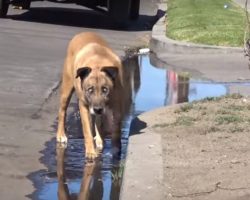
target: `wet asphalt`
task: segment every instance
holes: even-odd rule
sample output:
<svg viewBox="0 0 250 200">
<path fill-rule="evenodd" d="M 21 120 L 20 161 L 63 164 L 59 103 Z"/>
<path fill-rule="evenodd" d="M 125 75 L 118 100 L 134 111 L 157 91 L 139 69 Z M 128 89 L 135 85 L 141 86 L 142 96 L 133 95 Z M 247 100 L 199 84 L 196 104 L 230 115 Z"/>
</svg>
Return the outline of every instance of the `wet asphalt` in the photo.
<svg viewBox="0 0 250 200">
<path fill-rule="evenodd" d="M 58 4 L 50 2 L 32 2 L 30 11 L 16 10 L 10 9 L 6 19 L 0 19 L 0 66 L 1 70 L 0 77 L 0 149 L 0 189 L 1 199 L 24 199 L 31 198 L 31 194 L 35 191 L 35 187 L 38 187 L 31 178 L 33 172 L 41 170 L 48 170 L 41 160 L 45 157 L 43 151 L 46 146 L 46 142 L 51 140 L 55 135 L 58 95 L 57 91 L 60 79 L 60 75 L 67 45 L 70 39 L 76 34 L 83 31 L 94 31 L 99 33 L 105 37 L 114 49 L 120 56 L 124 56 L 124 50 L 129 47 L 144 46 L 147 42 L 151 32 L 151 29 L 156 19 L 155 15 L 157 11 L 156 0 L 143 0 L 141 6 L 141 15 L 138 21 L 131 24 L 125 29 L 119 29 L 104 15 L 88 9 L 72 4 Z"/>
</svg>

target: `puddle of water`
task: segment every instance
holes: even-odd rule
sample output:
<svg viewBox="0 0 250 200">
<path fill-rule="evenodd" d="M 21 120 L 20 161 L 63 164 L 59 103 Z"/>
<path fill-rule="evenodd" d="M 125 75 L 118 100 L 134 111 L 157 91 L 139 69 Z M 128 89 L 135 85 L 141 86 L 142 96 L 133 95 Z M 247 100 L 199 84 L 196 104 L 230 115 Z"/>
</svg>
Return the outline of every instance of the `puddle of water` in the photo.
<svg viewBox="0 0 250 200">
<path fill-rule="evenodd" d="M 157 68 L 150 65 L 149 56 L 143 55 L 138 58 L 134 58 L 126 61 L 126 80 L 128 89 L 128 93 L 123 97 L 126 99 L 128 112 L 124 119 L 122 131 L 122 154 L 119 160 L 113 158 L 111 152 L 111 143 L 110 139 L 105 139 L 105 144 L 103 152 L 97 160 L 91 165 L 84 165 L 84 148 L 78 110 L 77 103 L 70 103 L 70 112 L 68 116 L 67 131 L 69 135 L 69 143 L 67 149 L 61 148 L 56 148 L 56 144 L 55 140 L 47 142 L 45 150 L 43 152 L 44 156 L 40 159 L 49 170 L 36 173 L 35 185 L 37 189 L 33 195 L 34 199 L 44 200 L 67 199 L 79 199 L 100 200 L 119 199 L 119 195 L 125 158 L 130 125 L 133 118 L 141 113 L 159 107 L 189 101 L 198 100 L 207 97 L 217 97 L 228 93 L 228 86 L 221 84 L 215 84 L 192 79 L 186 75 L 184 76 L 179 75 L 172 71 Z"/>
<path fill-rule="evenodd" d="M 202 80 L 196 80 L 188 77 L 188 74 L 182 73 L 185 75 L 179 75 L 172 71 L 156 68 L 151 65 L 147 56 L 143 56 L 139 58 L 140 62 L 141 85 L 140 89 L 136 97 L 136 110 L 141 112 L 151 110 L 158 107 L 179 103 L 186 102 L 190 102 L 195 100 L 199 100 L 208 97 L 217 97 L 228 93 L 228 87 L 222 84 L 217 83 L 202 82 Z"/>
</svg>

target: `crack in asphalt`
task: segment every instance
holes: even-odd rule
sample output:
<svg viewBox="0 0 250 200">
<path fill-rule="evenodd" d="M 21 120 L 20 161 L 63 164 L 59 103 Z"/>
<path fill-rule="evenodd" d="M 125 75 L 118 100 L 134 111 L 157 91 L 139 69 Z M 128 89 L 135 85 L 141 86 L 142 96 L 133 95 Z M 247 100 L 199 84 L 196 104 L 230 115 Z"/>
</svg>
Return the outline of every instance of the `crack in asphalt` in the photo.
<svg viewBox="0 0 250 200">
<path fill-rule="evenodd" d="M 173 197 L 177 198 L 192 197 L 202 196 L 210 194 L 217 191 L 217 190 L 221 190 L 232 191 L 243 190 L 250 189 L 250 187 L 246 187 L 234 188 L 225 188 L 220 186 L 221 182 L 217 182 L 215 185 L 215 188 L 213 190 L 201 192 L 187 194 L 179 195 L 170 195 Z"/>
<path fill-rule="evenodd" d="M 234 188 L 225 188 L 218 186 L 218 189 L 223 190 L 234 191 L 239 190 L 243 190 L 250 189 L 250 187 L 246 187 Z"/>
<path fill-rule="evenodd" d="M 213 190 L 201 192 L 187 194 L 181 195 L 172 195 L 172 197 L 180 198 L 187 197 L 194 197 L 206 195 L 214 192 L 218 190 L 219 188 L 219 184 L 220 186 L 221 182 L 219 182 L 215 184 L 215 188 Z"/>
<path fill-rule="evenodd" d="M 31 115 L 32 120 L 33 119 L 37 119 L 41 117 L 40 114 L 46 104 L 51 98 L 55 92 L 59 89 L 61 82 L 61 78 L 59 81 L 55 82 L 55 84 L 50 88 L 49 88 L 45 98 L 44 99 L 41 105 L 36 112 Z"/>
</svg>

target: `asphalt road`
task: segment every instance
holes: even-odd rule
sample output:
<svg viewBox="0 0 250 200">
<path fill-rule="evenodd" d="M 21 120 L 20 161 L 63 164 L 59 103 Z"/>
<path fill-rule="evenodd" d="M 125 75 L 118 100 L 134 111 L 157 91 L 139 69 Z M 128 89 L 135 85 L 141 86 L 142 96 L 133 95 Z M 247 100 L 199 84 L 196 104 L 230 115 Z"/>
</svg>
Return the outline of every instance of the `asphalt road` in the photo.
<svg viewBox="0 0 250 200">
<path fill-rule="evenodd" d="M 59 80 L 67 45 L 70 39 L 77 33 L 85 31 L 94 31 L 99 33 L 105 37 L 114 49 L 120 56 L 124 56 L 124 49 L 136 46 L 145 45 L 151 33 L 151 29 L 155 19 L 157 0 L 142 0 L 141 7 L 141 15 L 138 21 L 131 24 L 126 29 L 120 30 L 115 27 L 113 22 L 107 17 L 100 13 L 71 4 L 57 4 L 49 2 L 33 2 L 30 11 L 16 10 L 10 8 L 7 19 L 0 19 L 0 133 L 0 189 L 1 199 L 26 199 L 34 190 L 32 183 L 26 176 L 33 172 L 45 168 L 39 161 L 41 155 L 40 151 L 44 148 L 44 143 L 55 136 L 55 128 L 53 125 L 57 115 L 57 109 L 58 95 L 54 95 L 57 91 Z"/>
</svg>

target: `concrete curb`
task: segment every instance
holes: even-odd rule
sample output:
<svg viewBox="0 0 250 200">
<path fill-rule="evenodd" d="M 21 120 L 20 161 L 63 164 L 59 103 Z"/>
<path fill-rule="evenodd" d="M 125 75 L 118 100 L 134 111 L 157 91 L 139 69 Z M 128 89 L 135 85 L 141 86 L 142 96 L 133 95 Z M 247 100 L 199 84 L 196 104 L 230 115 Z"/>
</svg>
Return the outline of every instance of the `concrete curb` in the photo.
<svg viewBox="0 0 250 200">
<path fill-rule="evenodd" d="M 147 125 L 146 124 L 148 116 L 150 116 L 150 112 L 146 112 L 133 120 L 131 125 L 129 141 L 125 166 L 122 185 L 120 195 L 120 200 L 126 200 L 137 199 L 150 200 L 155 199 L 160 200 L 164 200 L 163 179 L 163 169 L 162 146 L 162 142 L 160 134 L 153 133 L 147 129 Z"/>
<path fill-rule="evenodd" d="M 152 32 L 152 36 L 150 42 L 150 50 L 156 53 L 162 53 L 160 52 L 169 53 L 189 54 L 196 53 L 203 54 L 222 53 L 242 53 L 244 48 L 232 47 L 215 46 L 209 45 L 196 44 L 185 42 L 177 41 L 169 38 L 165 35 L 166 31 L 166 23 L 165 25 L 166 13 L 164 16 L 160 18 L 156 24 L 154 26 Z M 166 3 L 161 3 L 158 5 L 158 9 L 163 12 L 167 13 L 167 8 Z"/>
</svg>

